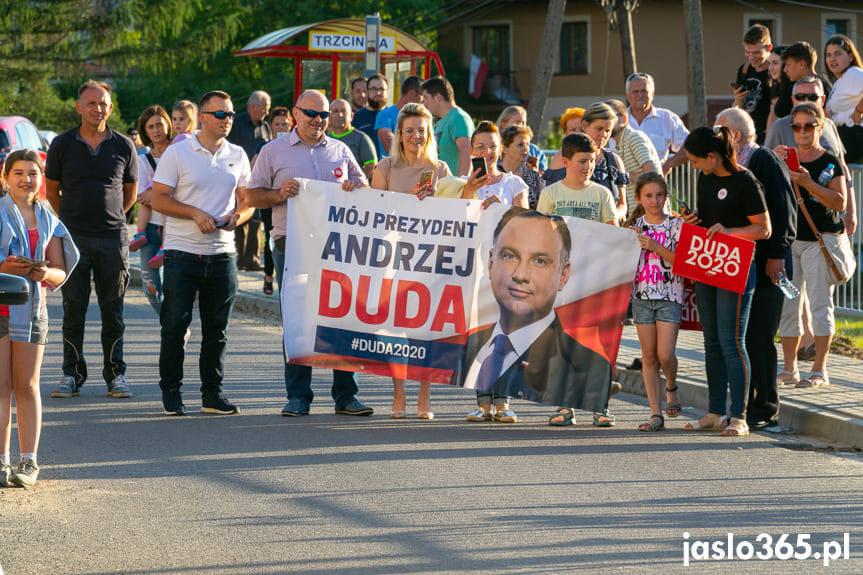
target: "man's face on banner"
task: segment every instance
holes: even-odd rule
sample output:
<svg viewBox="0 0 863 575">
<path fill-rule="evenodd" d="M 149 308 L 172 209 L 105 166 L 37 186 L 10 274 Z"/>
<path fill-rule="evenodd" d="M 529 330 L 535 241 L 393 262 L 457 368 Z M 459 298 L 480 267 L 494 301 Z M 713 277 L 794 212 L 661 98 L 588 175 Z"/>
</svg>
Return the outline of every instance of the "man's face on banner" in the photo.
<svg viewBox="0 0 863 575">
<path fill-rule="evenodd" d="M 499 322 L 504 332 L 508 333 L 537 321 L 551 312 L 557 292 L 563 288 L 568 280 L 570 271 L 570 261 L 562 262 L 563 241 L 548 218 L 516 218 L 511 219 L 501 231 L 490 254 L 489 269 L 492 289 L 499 306 L 500 315 Z"/>
</svg>

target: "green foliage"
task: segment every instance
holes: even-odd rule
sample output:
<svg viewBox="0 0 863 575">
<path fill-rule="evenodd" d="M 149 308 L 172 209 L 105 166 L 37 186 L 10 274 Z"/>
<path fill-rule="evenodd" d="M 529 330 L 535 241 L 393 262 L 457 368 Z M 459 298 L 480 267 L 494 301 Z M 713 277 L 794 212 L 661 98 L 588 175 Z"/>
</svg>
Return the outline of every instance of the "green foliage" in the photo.
<svg viewBox="0 0 863 575">
<path fill-rule="evenodd" d="M 274 0 L 71 0 L 53 0 L 49 2 L 5 2 L 0 14 L 0 110 L 29 115 L 40 128 L 65 129 L 79 121 L 73 109 L 77 86 L 87 77 L 106 78 L 115 86 L 112 126 L 123 124 L 116 103 L 121 99 L 130 125 L 144 108 L 155 103 L 168 107 L 180 98 L 195 100 L 208 89 L 224 89 L 233 95 L 239 109 L 252 90 L 263 89 L 271 93 L 275 104 L 290 104 L 293 96 L 293 65 L 288 59 L 236 58 L 232 53 L 253 39 L 281 28 L 339 18 L 360 17 L 379 11 L 385 22 L 417 35 L 422 42 L 435 40 L 422 30 L 434 30 L 436 23 L 445 16 L 443 0 L 427 0 L 419 10 L 413 0 L 337 0 L 327 3 Z"/>
</svg>

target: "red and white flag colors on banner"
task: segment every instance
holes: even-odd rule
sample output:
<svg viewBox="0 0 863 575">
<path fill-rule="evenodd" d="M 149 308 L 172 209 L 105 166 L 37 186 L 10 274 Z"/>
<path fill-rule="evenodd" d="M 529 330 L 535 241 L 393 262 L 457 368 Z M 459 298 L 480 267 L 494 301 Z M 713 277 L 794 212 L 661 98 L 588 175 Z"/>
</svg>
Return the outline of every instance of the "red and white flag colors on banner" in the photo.
<svg viewBox="0 0 863 575">
<path fill-rule="evenodd" d="M 495 228 L 510 208 L 496 202 L 484 210 L 480 201 L 429 197 L 419 201 L 415 196 L 363 188 L 344 193 L 337 184 L 302 179 L 299 194 L 288 201 L 286 251 L 282 301 L 285 348 L 289 362 L 488 390 L 545 403 L 589 410 L 604 409 L 640 249 L 634 232 L 572 217 L 557 225 L 537 212 L 521 213 L 519 223 L 528 220 L 551 234 L 551 244 L 540 245 L 532 234 L 518 234 L 515 246 L 496 261 L 515 266 L 499 275 L 489 261 Z M 497 379 L 485 377 L 485 384 L 476 384 L 483 359 L 489 355 L 495 331 L 503 326 L 502 315 L 522 313 L 527 308 L 524 332 L 506 331 L 512 337 L 509 361 L 497 362 Z M 560 260 L 564 243 L 563 223 L 571 241 L 569 266 Z"/>
<path fill-rule="evenodd" d="M 471 55 L 469 86 L 469 94 L 475 99 L 479 99 L 487 76 L 489 68 L 488 64 L 484 62 L 476 55 Z"/>
<path fill-rule="evenodd" d="M 672 272 L 686 278 L 738 293 L 744 292 L 755 248 L 754 242 L 719 233 L 708 238 L 706 228 L 684 223 L 677 246 Z"/>
</svg>

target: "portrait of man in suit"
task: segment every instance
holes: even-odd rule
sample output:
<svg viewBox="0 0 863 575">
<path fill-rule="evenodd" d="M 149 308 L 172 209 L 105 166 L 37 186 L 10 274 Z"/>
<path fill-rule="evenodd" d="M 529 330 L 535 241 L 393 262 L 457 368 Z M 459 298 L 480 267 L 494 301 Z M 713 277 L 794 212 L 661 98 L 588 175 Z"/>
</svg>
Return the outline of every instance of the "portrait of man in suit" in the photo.
<svg viewBox="0 0 863 575">
<path fill-rule="evenodd" d="M 454 376 L 459 386 L 555 405 L 593 411 L 602 410 L 606 404 L 611 377 L 611 365 L 603 356 L 584 346 L 565 332 L 553 308 L 556 294 L 564 288 L 572 272 L 570 260 L 571 236 L 564 220 L 514 206 L 503 215 L 494 232 L 488 263 L 490 281 L 499 312 L 498 320 L 492 326 L 469 335 Z"/>
</svg>

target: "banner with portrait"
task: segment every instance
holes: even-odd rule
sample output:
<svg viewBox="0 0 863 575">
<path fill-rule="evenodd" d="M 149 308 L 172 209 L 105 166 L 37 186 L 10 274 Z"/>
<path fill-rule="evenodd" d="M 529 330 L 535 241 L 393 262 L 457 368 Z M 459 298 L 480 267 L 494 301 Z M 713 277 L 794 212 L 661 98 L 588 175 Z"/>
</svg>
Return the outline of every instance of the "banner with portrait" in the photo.
<svg viewBox="0 0 863 575">
<path fill-rule="evenodd" d="M 510 208 L 496 203 L 483 210 L 480 201 L 436 198 L 418 200 L 415 196 L 363 188 L 344 193 L 338 184 L 300 179 L 301 191 L 287 206 L 284 280 L 281 292 L 285 348 L 292 363 L 464 386 L 551 404 L 586 409 L 601 409 L 605 404 L 640 249 L 633 231 L 575 218 L 553 220 L 532 212 L 513 210 L 498 239 L 510 237 L 514 245 L 495 253 L 495 230 Z M 507 353 L 495 355 L 492 334 L 503 331 L 513 338 Z M 476 384 L 478 372 L 485 374 L 486 388 Z M 568 258 L 563 258 L 564 235 L 570 243 Z"/>
</svg>

